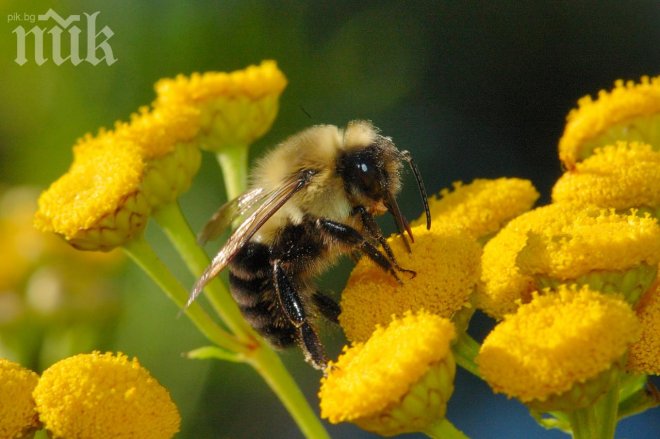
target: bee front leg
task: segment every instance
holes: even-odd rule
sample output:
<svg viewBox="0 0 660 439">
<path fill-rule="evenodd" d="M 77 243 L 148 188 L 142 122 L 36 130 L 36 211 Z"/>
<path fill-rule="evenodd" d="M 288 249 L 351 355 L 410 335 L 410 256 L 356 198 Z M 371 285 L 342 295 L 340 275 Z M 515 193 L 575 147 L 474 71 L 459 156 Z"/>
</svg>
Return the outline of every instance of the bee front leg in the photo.
<svg viewBox="0 0 660 439">
<path fill-rule="evenodd" d="M 339 324 L 339 316 L 341 312 L 340 305 L 333 299 L 325 294 L 317 291 L 312 295 L 312 299 L 317 308 L 322 315 L 328 320 L 334 323 Z"/>
<path fill-rule="evenodd" d="M 298 343 L 303 351 L 306 361 L 317 369 L 324 370 L 327 364 L 327 360 L 321 343 L 317 334 L 313 327 L 309 324 L 306 310 L 300 296 L 289 279 L 279 260 L 273 261 L 273 273 L 274 285 L 280 306 L 286 316 L 290 322 L 298 331 Z"/>
<path fill-rule="evenodd" d="M 402 268 L 398 263 L 391 248 L 374 218 L 373 215 L 368 212 L 364 206 L 356 206 L 353 210 L 353 214 L 359 214 L 363 224 L 368 233 L 375 238 L 382 247 L 392 263 L 395 269 L 401 272 L 405 272 L 410 274 L 413 279 L 416 275 L 416 271 Z"/>
<path fill-rule="evenodd" d="M 402 282 L 396 273 L 393 263 L 377 248 L 362 236 L 359 231 L 345 224 L 325 218 L 318 218 L 316 221 L 316 226 L 323 235 L 330 241 L 348 246 L 351 249 L 358 249 L 364 254 L 377 264 L 384 270 L 389 273 L 400 283 Z"/>
</svg>

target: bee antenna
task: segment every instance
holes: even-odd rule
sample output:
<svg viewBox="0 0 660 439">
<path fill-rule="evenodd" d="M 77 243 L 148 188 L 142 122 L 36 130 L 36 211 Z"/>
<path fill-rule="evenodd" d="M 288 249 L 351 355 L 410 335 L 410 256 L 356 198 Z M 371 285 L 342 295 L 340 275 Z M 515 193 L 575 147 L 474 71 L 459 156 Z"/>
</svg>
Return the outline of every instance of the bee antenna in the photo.
<svg viewBox="0 0 660 439">
<path fill-rule="evenodd" d="M 407 162 L 411 169 L 415 177 L 420 194 L 422 198 L 423 203 L 426 217 L 427 229 L 430 229 L 431 225 L 431 216 L 429 207 L 427 194 L 425 188 L 421 175 L 409 151 L 405 150 L 401 152 L 402 159 Z"/>
</svg>

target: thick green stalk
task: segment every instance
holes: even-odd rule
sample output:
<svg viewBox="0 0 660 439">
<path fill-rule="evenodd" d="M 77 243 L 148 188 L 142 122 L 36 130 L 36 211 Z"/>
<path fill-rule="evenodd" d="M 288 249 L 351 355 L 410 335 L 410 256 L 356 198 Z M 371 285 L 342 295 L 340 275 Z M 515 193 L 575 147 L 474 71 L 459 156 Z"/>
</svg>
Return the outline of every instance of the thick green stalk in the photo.
<svg viewBox="0 0 660 439">
<path fill-rule="evenodd" d="M 142 270 L 146 272 L 152 279 L 166 294 L 172 300 L 181 308 L 186 303 L 188 292 L 179 282 L 158 257 L 142 235 L 123 246 L 124 250 Z M 184 311 L 201 333 L 222 348 L 239 353 L 246 353 L 247 347 L 233 336 L 218 326 L 198 304 L 193 304 Z"/>
<path fill-rule="evenodd" d="M 276 394 L 282 403 L 292 416 L 306 438 L 323 439 L 330 437 L 298 386 L 284 366 L 279 356 L 262 342 L 260 348 L 255 349 L 252 354 L 246 361 L 252 365 Z"/>
<path fill-rule="evenodd" d="M 429 426 L 424 432 L 427 436 L 436 439 L 466 439 L 469 437 L 459 430 L 449 421 L 445 417 Z"/>
<path fill-rule="evenodd" d="M 613 439 L 618 421 L 619 392 L 620 388 L 620 373 L 617 373 L 615 378 L 608 392 L 604 395 L 596 402 L 595 407 L 597 418 L 597 437 L 600 439 Z"/>
<path fill-rule="evenodd" d="M 230 146 L 224 145 L 216 155 L 218 161 L 222 169 L 227 196 L 229 200 L 233 199 L 245 191 L 247 184 L 248 155 L 249 149 L 246 145 L 238 145 Z"/>
<path fill-rule="evenodd" d="M 475 360 L 479 352 L 480 346 L 472 337 L 465 332 L 460 332 L 457 340 L 452 347 L 456 362 L 460 366 L 477 377 L 481 378 Z"/>
<path fill-rule="evenodd" d="M 594 407 L 588 407 L 586 408 L 574 410 L 566 413 L 570 423 L 574 439 L 600 439 L 597 435 L 597 423 L 598 423 Z"/>
<path fill-rule="evenodd" d="M 191 273 L 195 276 L 200 276 L 210 263 L 209 257 L 197 243 L 196 239 L 178 204 L 175 202 L 160 208 L 154 215 L 154 217 L 185 262 Z M 228 328 L 240 339 L 253 344 L 254 334 L 243 318 L 238 307 L 223 282 L 219 279 L 215 279 L 205 286 L 206 296 L 216 312 Z"/>
<path fill-rule="evenodd" d="M 218 278 L 205 287 L 209 297 L 222 319 L 231 330 L 240 335 L 242 340 L 249 340 L 250 350 L 241 358 L 256 369 L 278 397 L 289 412 L 303 433 L 309 438 L 327 438 L 328 434 L 295 382 L 286 369 L 278 356 L 247 324 L 240 314 L 237 306 L 231 297 L 225 286 Z M 155 215 L 156 219 L 179 252 L 193 274 L 198 277 L 210 263 L 208 256 L 197 244 L 195 238 L 178 205 L 175 203 L 160 209 Z M 197 304 L 193 303 L 191 307 Z"/>
</svg>

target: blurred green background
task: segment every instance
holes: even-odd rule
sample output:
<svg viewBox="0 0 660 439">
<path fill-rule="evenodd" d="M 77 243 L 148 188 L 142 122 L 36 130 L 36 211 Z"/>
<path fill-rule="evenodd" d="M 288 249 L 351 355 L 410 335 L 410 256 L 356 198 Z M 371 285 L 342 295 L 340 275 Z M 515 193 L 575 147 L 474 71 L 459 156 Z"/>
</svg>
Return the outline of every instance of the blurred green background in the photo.
<svg viewBox="0 0 660 439">
<path fill-rule="evenodd" d="M 374 1 L 297 2 L 293 1 L 16 1 L 4 1 L 0 5 L 0 189 L 26 184 L 43 190 L 69 167 L 72 143 L 83 134 L 128 118 L 131 113 L 154 99 L 153 84 L 159 78 L 205 70 L 232 70 L 274 58 L 289 79 L 273 129 L 251 149 L 251 158 L 258 157 L 266 147 L 303 128 L 316 123 L 344 124 L 354 118 L 370 119 L 401 147 L 412 151 L 431 193 L 458 181 L 509 176 L 531 178 L 547 202 L 550 187 L 561 172 L 555 151 L 566 115 L 580 97 L 611 86 L 614 80 L 660 74 L 660 1 L 498 1 L 494 2 Z M 100 349 L 119 350 L 136 357 L 168 388 L 183 414 L 182 438 L 300 438 L 300 432 L 263 382 L 247 367 L 233 364 L 184 360 L 180 354 L 205 343 L 184 318 L 177 318 L 177 310 L 137 268 L 128 263 L 113 279 L 113 288 L 121 301 L 113 319 L 102 326 L 102 336 L 93 340 Z M 109 41 L 118 60 L 114 65 L 16 64 L 16 25 L 30 23 L 10 21 L 10 14 L 43 14 L 50 6 L 61 16 L 98 12 L 98 27 L 107 25 L 115 34 Z M 460 372 L 448 416 L 461 430 L 476 438 L 534 437 L 558 438 L 564 435 L 539 429 L 519 404 L 493 395 L 485 385 Z M 222 178 L 214 158 L 208 154 L 191 190 L 182 197 L 181 205 L 196 231 L 223 200 Z M 281 355 L 315 407 L 319 373 L 305 365 L 297 350 Z M 658 411 L 620 423 L 620 437 L 651 438 L 660 430 Z M 148 235 L 150 242 L 163 244 L 159 252 L 187 285 L 194 282 L 158 231 L 150 227 Z M 403 211 L 415 218 L 421 210 L 411 179 L 400 198 Z M 346 263 L 321 280 L 325 287 L 339 292 L 351 266 Z M 324 332 L 332 357 L 336 356 L 344 339 L 339 330 L 329 327 Z M 333 437 L 371 437 L 350 425 L 328 426 Z M 30 367 L 44 367 L 56 353 L 32 353 Z M 208 246 L 209 252 L 217 250 L 217 243 Z"/>
</svg>

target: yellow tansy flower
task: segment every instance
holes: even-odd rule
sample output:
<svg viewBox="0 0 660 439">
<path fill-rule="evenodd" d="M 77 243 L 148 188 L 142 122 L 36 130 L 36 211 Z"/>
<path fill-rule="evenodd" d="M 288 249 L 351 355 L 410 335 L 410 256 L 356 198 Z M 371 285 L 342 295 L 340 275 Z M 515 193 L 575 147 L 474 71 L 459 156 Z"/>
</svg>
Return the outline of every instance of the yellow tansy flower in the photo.
<svg viewBox="0 0 660 439">
<path fill-rule="evenodd" d="M 44 372 L 34 392 L 34 396 L 41 421 L 54 438 L 152 438 L 157 439 L 170 438 L 179 430 L 180 416 L 168 393 L 139 363 L 137 359 L 130 360 L 124 354 L 94 353 L 77 355 L 58 362 Z"/>
<path fill-rule="evenodd" d="M 126 242 L 141 233 L 146 224 L 150 208 L 144 195 L 140 189 L 145 166 L 139 146 L 127 140 L 120 140 L 108 133 L 102 133 L 97 137 L 88 139 L 85 146 L 81 145 L 77 148 L 74 161 L 68 172 L 55 182 L 39 198 L 39 208 L 35 215 L 35 226 L 40 230 L 59 234 L 75 247 L 86 250 L 109 250 Z"/>
<path fill-rule="evenodd" d="M 634 303 L 649 286 L 656 276 L 658 262 L 660 262 L 660 228 L 654 218 L 631 215 L 619 215 L 603 210 L 593 209 L 577 215 L 568 223 L 549 221 L 544 229 L 529 232 L 527 243 L 517 256 L 517 263 L 522 273 L 533 276 L 543 285 L 542 281 L 547 279 L 559 281 L 577 280 L 581 283 L 589 282 L 592 287 L 601 291 L 611 289 L 624 294 Z M 595 285 L 600 277 L 600 285 Z M 628 273 L 634 274 L 632 279 Z"/>
<path fill-rule="evenodd" d="M 17 439 L 25 437 L 31 430 L 35 430 L 39 427 L 39 423 L 32 394 L 39 378 L 37 374 L 11 361 L 0 358 L 0 437 L 6 439 Z"/>
<path fill-rule="evenodd" d="M 460 182 L 454 183 L 454 192 L 447 189 L 442 190 L 439 197 L 429 198 L 429 205 L 433 221 L 455 225 L 463 228 L 477 239 L 484 239 L 496 232 L 510 220 L 530 209 L 539 196 L 536 190 L 530 181 L 516 178 L 501 178 L 493 180 L 478 179 L 469 184 L 465 185 Z M 411 223 L 415 225 L 424 224 L 426 220 L 424 215 Z"/>
<path fill-rule="evenodd" d="M 553 223 L 568 224 L 583 209 L 577 206 L 554 204 L 537 208 L 523 214 L 509 222 L 503 229 L 484 246 L 482 258 L 482 266 L 481 281 L 474 297 L 476 306 L 498 319 L 515 310 L 521 302 L 528 302 L 531 298 L 531 293 L 537 289 L 537 282 L 532 276 L 522 273 L 517 264 L 518 253 L 526 246 L 529 232 L 541 231 Z"/>
<path fill-rule="evenodd" d="M 553 188 L 553 200 L 557 202 L 574 202 L 586 205 L 591 204 L 606 208 L 613 208 L 620 211 L 635 208 L 649 211 L 657 217 L 660 210 L 660 152 L 650 145 L 634 142 L 619 142 L 615 144 L 596 149 L 592 155 L 576 165 L 574 169 L 563 174 Z"/>
<path fill-rule="evenodd" d="M 640 340 L 631 346 L 628 361 L 627 368 L 631 373 L 644 374 L 660 375 L 660 283 L 656 283 L 641 299 L 637 305 L 635 310 L 640 321 L 642 330 Z"/>
<path fill-rule="evenodd" d="M 567 123 L 559 144 L 559 157 L 567 169 L 573 169 L 576 163 L 591 155 L 595 148 L 613 143 L 620 140 L 648 142 L 656 149 L 660 149 L 660 77 L 642 77 L 640 83 L 616 81 L 614 89 L 610 91 L 600 91 L 596 100 L 587 95 L 578 101 L 578 108 L 571 110 L 567 117 Z"/>
<path fill-rule="evenodd" d="M 331 362 L 328 368 L 328 375 L 322 379 L 319 395 L 321 408 L 321 416 L 333 423 L 350 421 L 368 430 L 387 435 L 400 434 L 406 432 L 423 431 L 432 423 L 443 418 L 447 402 L 453 391 L 455 365 L 449 344 L 456 334 L 451 321 L 420 310 L 416 315 L 408 312 L 400 319 L 395 319 L 385 328 L 379 326 L 366 343 L 356 343 L 345 349 L 336 362 Z"/>
<path fill-rule="evenodd" d="M 230 73 L 222 72 L 207 72 L 203 74 L 195 73 L 189 76 L 180 75 L 173 79 L 162 79 L 156 83 L 157 100 L 155 104 L 157 108 L 191 105 L 201 109 L 202 133 L 200 139 L 203 148 L 217 152 L 225 146 L 249 145 L 269 130 L 278 112 L 280 96 L 287 84 L 287 80 L 274 61 L 264 61 L 258 66 L 254 65 Z"/>
<path fill-rule="evenodd" d="M 585 287 L 579 290 L 561 287 L 557 294 L 537 295 L 531 303 L 521 306 L 515 314 L 507 315 L 484 340 L 477 361 L 482 376 L 496 392 L 502 393 L 542 410 L 566 410 L 589 406 L 609 387 L 611 376 L 617 372 L 617 362 L 621 360 L 629 346 L 639 338 L 640 325 L 634 313 L 628 304 L 615 296 L 598 294 Z"/>
<path fill-rule="evenodd" d="M 415 237 L 415 242 L 412 246 L 412 253 L 408 253 L 398 235 L 392 236 L 388 240 L 401 267 L 416 271 L 416 276 L 411 279 L 407 273 L 399 273 L 402 284 L 397 283 L 392 276 L 366 258 L 362 258 L 353 271 L 341 299 L 342 312 L 339 321 L 350 341 L 364 341 L 368 339 L 377 324 L 386 325 L 390 320 L 392 315 L 402 316 L 408 310 L 416 311 L 423 309 L 441 316 L 450 318 L 466 304 L 478 281 L 481 249 L 475 240 L 458 229 L 443 228 L 439 225 L 434 225 L 427 231 L 425 224 L 411 228 Z"/>
</svg>

